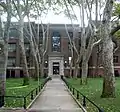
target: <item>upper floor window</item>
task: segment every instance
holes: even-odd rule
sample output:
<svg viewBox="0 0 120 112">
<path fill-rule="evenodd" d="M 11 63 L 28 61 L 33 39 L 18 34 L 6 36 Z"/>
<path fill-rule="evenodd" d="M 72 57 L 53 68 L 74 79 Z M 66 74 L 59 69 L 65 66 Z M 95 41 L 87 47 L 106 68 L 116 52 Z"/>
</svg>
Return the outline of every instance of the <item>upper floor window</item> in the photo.
<svg viewBox="0 0 120 112">
<path fill-rule="evenodd" d="M 8 57 L 7 65 L 10 66 L 15 66 L 15 64 L 16 58 L 14 57 Z"/>
<path fill-rule="evenodd" d="M 114 56 L 113 58 L 113 62 L 116 63 L 118 63 L 118 56 Z"/>
<path fill-rule="evenodd" d="M 52 39 L 52 51 L 60 52 L 60 43 L 61 45 L 60 40 L 60 36 L 59 32 L 53 32 Z"/>
<path fill-rule="evenodd" d="M 71 53 L 71 45 L 69 41 L 68 44 L 68 49 Z"/>
<path fill-rule="evenodd" d="M 16 44 L 15 44 L 11 43 L 13 44 L 8 44 L 8 50 L 9 52 L 13 52 L 16 51 Z"/>
<path fill-rule="evenodd" d="M 10 28 L 9 36 L 12 37 L 19 37 L 19 33 L 16 27 L 12 28 Z"/>
<path fill-rule="evenodd" d="M 39 32 L 39 44 L 42 45 L 43 43 L 43 32 L 41 32 L 43 31 Z"/>
<path fill-rule="evenodd" d="M 42 38 L 43 38 L 43 32 L 41 30 L 39 33 L 39 37 Z"/>
</svg>

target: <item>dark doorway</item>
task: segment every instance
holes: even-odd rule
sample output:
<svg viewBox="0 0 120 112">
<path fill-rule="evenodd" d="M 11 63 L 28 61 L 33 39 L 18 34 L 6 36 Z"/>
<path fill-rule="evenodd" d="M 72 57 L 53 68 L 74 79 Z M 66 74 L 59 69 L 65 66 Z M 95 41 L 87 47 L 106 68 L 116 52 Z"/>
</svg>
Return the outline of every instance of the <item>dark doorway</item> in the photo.
<svg viewBox="0 0 120 112">
<path fill-rule="evenodd" d="M 53 75 L 59 75 L 59 62 L 54 62 L 53 65 Z"/>
<path fill-rule="evenodd" d="M 10 78 L 10 70 L 7 70 L 6 73 L 6 78 Z"/>
<path fill-rule="evenodd" d="M 20 70 L 20 77 L 23 78 L 24 77 L 23 70 Z"/>
<path fill-rule="evenodd" d="M 114 71 L 115 77 L 119 77 L 119 73 L 118 70 L 116 70 Z"/>
<path fill-rule="evenodd" d="M 15 70 L 11 70 L 11 77 L 14 78 L 15 78 Z"/>
</svg>

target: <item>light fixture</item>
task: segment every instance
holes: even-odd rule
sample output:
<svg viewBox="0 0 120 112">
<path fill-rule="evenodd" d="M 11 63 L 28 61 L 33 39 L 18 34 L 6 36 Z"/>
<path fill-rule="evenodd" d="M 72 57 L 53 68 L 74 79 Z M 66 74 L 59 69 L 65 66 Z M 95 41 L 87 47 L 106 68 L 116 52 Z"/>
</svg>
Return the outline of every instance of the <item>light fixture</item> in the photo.
<svg viewBox="0 0 120 112">
<path fill-rule="evenodd" d="M 48 61 L 45 61 L 45 67 L 48 67 Z"/>
<path fill-rule="evenodd" d="M 64 61 L 64 66 L 67 67 L 67 61 Z"/>
</svg>

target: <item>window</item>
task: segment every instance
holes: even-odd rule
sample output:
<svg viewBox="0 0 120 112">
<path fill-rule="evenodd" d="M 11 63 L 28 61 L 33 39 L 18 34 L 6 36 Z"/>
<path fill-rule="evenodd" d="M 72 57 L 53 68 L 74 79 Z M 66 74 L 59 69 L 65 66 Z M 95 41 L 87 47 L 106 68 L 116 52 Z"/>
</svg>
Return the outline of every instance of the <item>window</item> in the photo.
<svg viewBox="0 0 120 112">
<path fill-rule="evenodd" d="M 43 32 L 39 32 L 39 44 L 43 44 Z"/>
<path fill-rule="evenodd" d="M 116 70 L 114 71 L 115 77 L 119 77 L 120 74 L 119 74 L 118 70 Z"/>
<path fill-rule="evenodd" d="M 13 44 L 8 44 L 8 50 L 9 52 L 13 52 L 16 51 L 16 44 L 15 44 L 11 43 Z"/>
<path fill-rule="evenodd" d="M 118 63 L 118 56 L 113 56 L 113 61 L 114 63 Z"/>
<path fill-rule="evenodd" d="M 10 28 L 9 36 L 12 37 L 19 37 L 19 33 L 16 27 L 12 28 Z"/>
<path fill-rule="evenodd" d="M 71 46 L 69 41 L 68 44 L 68 49 L 71 53 Z"/>
<path fill-rule="evenodd" d="M 43 38 L 43 32 L 41 32 L 43 31 L 39 32 L 39 37 L 42 38 Z"/>
<path fill-rule="evenodd" d="M 15 66 L 15 59 L 16 61 L 15 57 L 8 57 L 8 63 L 7 61 L 8 66 Z"/>
<path fill-rule="evenodd" d="M 53 32 L 52 41 L 52 51 L 60 52 L 60 36 L 59 32 Z"/>
</svg>

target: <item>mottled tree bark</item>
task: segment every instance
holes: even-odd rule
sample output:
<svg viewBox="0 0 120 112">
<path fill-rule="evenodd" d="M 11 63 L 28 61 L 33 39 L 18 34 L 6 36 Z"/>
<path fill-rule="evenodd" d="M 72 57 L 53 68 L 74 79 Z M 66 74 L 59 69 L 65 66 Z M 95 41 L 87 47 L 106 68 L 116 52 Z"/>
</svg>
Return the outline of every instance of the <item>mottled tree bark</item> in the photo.
<svg viewBox="0 0 120 112">
<path fill-rule="evenodd" d="M 81 84 L 83 85 L 87 84 L 87 80 L 88 70 L 88 60 L 87 62 L 86 57 L 83 57 L 82 66 L 82 71 Z"/>
<path fill-rule="evenodd" d="M 106 3 L 105 10 L 104 8 L 103 23 L 103 30 L 102 28 L 103 33 L 102 31 L 103 38 L 102 45 L 103 43 L 102 57 L 103 61 L 104 73 L 103 88 L 103 89 L 101 97 L 115 97 L 115 79 L 114 74 L 113 59 L 113 44 L 110 33 L 111 29 L 110 31 L 110 26 L 111 22 L 110 21 L 112 14 L 113 0 L 107 0 Z"/>
<path fill-rule="evenodd" d="M 103 60 L 104 74 L 103 86 L 102 97 L 114 97 L 115 95 L 115 79 L 114 74 L 113 59 L 113 43 L 110 37 L 108 36 L 110 35 L 106 35 L 106 38 L 104 39 L 103 46 L 102 57 L 103 55 Z"/>
<path fill-rule="evenodd" d="M 7 16 L 7 20 L 4 31 L 3 32 L 2 26 L 0 30 L 1 34 L 0 37 L 2 37 L 0 40 L 0 107 L 4 105 L 4 101 L 5 89 L 6 75 L 7 66 L 8 54 L 8 46 L 9 34 L 11 19 L 11 0 L 7 0 L 6 5 Z M 1 21 L 1 16 L 0 18 L 0 23 L 3 23 Z M 0 24 L 1 25 L 3 24 Z"/>
<path fill-rule="evenodd" d="M 5 61 L 5 55 L 4 51 L 5 49 L 4 48 L 4 44 L 5 44 L 3 40 L 0 40 L 0 107 L 4 105 L 4 101 L 5 89 L 6 75 L 6 70 L 5 65 L 6 67 L 5 63 L 6 59 Z M 6 52 L 8 51 L 5 51 L 5 53 Z M 8 53 L 6 53 L 6 54 L 7 54 Z"/>
<path fill-rule="evenodd" d="M 32 52 L 35 62 L 35 78 L 34 76 L 35 80 L 38 80 L 38 86 L 39 84 L 39 64 L 37 56 L 37 53 L 35 51 L 35 46 L 33 40 L 34 36 L 33 38 L 32 28 L 30 23 L 30 19 L 28 14 L 28 20 L 30 32 L 30 40 L 29 40 Z M 36 47 L 38 47 L 37 45 Z"/>
<path fill-rule="evenodd" d="M 19 37 L 19 42 L 21 50 L 23 63 L 25 64 L 23 64 L 23 68 L 24 76 L 23 85 L 28 85 L 29 83 L 29 75 L 27 63 L 26 57 L 26 53 L 24 47 L 25 49 L 24 43 L 23 30 L 24 25 L 24 21 L 22 15 L 19 15 L 20 20 L 19 21 L 19 32 L 20 30 Z M 20 10 L 20 9 L 19 8 L 19 10 Z"/>
</svg>

